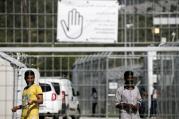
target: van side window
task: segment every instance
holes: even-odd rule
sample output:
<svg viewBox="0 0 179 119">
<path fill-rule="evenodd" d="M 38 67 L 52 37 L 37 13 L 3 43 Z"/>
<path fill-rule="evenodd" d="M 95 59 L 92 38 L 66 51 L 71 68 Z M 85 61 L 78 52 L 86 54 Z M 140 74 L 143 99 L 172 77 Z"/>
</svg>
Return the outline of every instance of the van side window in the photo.
<svg viewBox="0 0 179 119">
<path fill-rule="evenodd" d="M 54 88 L 57 95 L 61 94 L 60 93 L 60 87 L 59 83 L 56 83 L 52 82 L 52 84 Z"/>
<path fill-rule="evenodd" d="M 47 92 L 51 91 L 51 88 L 49 84 L 41 83 L 38 84 L 41 86 L 43 92 Z"/>
</svg>

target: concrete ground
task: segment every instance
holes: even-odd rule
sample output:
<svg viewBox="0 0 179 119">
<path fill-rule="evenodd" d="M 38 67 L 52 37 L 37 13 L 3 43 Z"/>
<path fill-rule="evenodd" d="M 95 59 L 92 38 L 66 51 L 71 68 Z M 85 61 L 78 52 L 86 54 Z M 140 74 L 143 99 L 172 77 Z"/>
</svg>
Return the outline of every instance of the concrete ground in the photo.
<svg viewBox="0 0 179 119">
<path fill-rule="evenodd" d="M 120 118 L 112 117 L 114 118 L 108 117 L 109 118 L 103 117 L 82 117 L 79 119 L 118 119 Z M 161 119 L 158 117 L 152 117 L 150 118 L 140 118 L 143 119 Z M 52 119 L 52 117 L 47 117 L 44 119 Z M 59 119 L 62 119 L 60 116 Z M 69 119 L 71 119 L 70 117 Z"/>
<path fill-rule="evenodd" d="M 117 118 L 111 118 L 99 117 L 82 117 L 79 119 L 119 119 Z M 47 117 L 44 119 L 52 119 L 52 117 Z M 60 116 L 59 119 L 62 119 Z M 69 119 L 71 119 L 70 117 Z"/>
</svg>

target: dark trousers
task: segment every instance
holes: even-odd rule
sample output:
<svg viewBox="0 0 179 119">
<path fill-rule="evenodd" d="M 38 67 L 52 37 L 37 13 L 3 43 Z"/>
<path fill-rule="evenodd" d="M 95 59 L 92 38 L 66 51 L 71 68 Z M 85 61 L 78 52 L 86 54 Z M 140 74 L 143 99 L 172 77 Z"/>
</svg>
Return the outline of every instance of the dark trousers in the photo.
<svg viewBox="0 0 179 119">
<path fill-rule="evenodd" d="M 151 104 L 151 108 L 150 112 L 151 116 L 156 116 L 157 112 L 157 100 L 152 100 Z"/>
<path fill-rule="evenodd" d="M 95 114 L 96 113 L 96 109 L 97 103 L 92 103 L 92 114 Z"/>
</svg>

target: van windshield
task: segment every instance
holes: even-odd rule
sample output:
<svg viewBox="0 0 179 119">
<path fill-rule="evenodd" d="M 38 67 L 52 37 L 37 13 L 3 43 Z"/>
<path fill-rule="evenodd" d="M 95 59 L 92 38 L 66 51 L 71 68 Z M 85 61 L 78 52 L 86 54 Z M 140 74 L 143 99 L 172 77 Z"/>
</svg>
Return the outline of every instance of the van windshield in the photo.
<svg viewBox="0 0 179 119">
<path fill-rule="evenodd" d="M 41 83 L 38 84 L 41 86 L 43 92 L 47 92 L 51 91 L 51 88 L 49 84 Z"/>
<path fill-rule="evenodd" d="M 58 96 L 60 93 L 60 87 L 59 83 L 56 83 L 52 82 L 53 88 L 54 86 L 55 91 L 57 94 Z"/>
</svg>

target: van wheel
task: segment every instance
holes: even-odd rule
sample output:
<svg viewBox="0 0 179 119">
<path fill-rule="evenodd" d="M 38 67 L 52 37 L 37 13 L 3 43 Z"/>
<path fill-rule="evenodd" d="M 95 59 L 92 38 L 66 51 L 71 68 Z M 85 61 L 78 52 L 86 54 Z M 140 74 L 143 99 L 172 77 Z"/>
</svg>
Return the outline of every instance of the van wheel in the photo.
<svg viewBox="0 0 179 119">
<path fill-rule="evenodd" d="M 63 116 L 62 119 L 68 119 L 68 117 L 67 116 Z"/>
<path fill-rule="evenodd" d="M 80 114 L 81 116 L 80 112 L 81 114 L 79 107 L 78 110 L 78 114 L 74 115 L 71 116 L 72 119 L 80 119 Z"/>
<path fill-rule="evenodd" d="M 72 119 L 76 119 L 75 116 L 71 116 Z"/>
<path fill-rule="evenodd" d="M 76 115 L 77 116 L 71 116 L 71 119 L 80 119 L 80 116 Z"/>
<path fill-rule="evenodd" d="M 39 119 L 45 119 L 45 116 L 39 116 Z"/>
<path fill-rule="evenodd" d="M 53 118 L 54 119 L 59 119 L 59 116 L 58 115 L 54 115 Z"/>
</svg>

